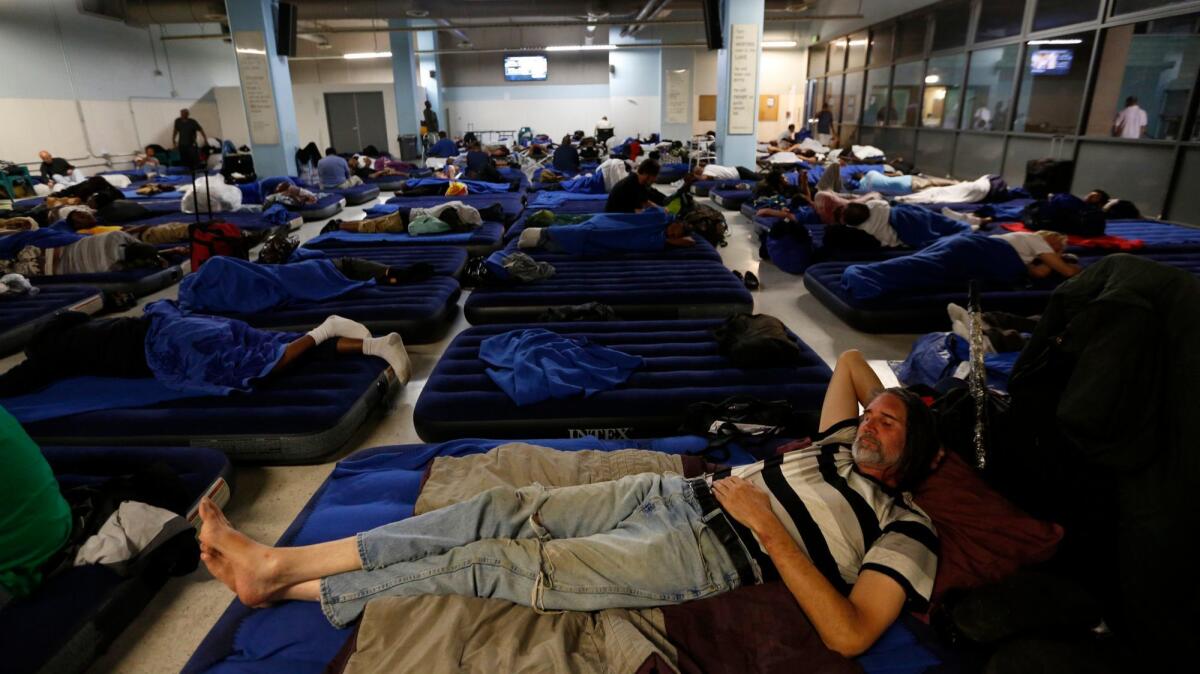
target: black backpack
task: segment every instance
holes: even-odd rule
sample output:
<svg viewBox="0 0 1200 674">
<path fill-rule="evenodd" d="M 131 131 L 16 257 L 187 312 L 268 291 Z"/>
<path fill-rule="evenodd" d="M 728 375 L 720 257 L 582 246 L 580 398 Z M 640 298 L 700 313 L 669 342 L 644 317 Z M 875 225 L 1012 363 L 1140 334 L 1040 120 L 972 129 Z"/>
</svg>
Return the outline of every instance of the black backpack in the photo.
<svg viewBox="0 0 1200 674">
<path fill-rule="evenodd" d="M 693 208 L 677 218 L 689 226 L 692 231 L 698 234 L 714 246 L 727 246 L 728 227 L 723 214 L 710 206 L 697 204 L 693 202 Z"/>
</svg>

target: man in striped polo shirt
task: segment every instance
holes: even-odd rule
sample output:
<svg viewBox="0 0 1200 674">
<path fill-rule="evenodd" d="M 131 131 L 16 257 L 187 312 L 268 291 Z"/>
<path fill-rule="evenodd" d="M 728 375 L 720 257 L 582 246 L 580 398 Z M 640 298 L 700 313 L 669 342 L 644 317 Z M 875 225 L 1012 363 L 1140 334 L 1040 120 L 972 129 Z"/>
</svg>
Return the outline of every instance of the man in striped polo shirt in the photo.
<svg viewBox="0 0 1200 674">
<path fill-rule="evenodd" d="M 356 621 L 372 598 L 393 595 L 456 594 L 504 599 L 543 611 L 649 608 L 704 598 L 774 577 L 781 577 L 828 647 L 850 657 L 866 650 L 898 616 L 906 603 L 918 608 L 929 600 L 936 568 L 937 539 L 929 519 L 905 494 L 931 471 L 939 453 L 932 416 L 919 399 L 903 389 L 884 389 L 860 353 L 848 352 L 840 357 L 823 405 L 820 438 L 810 446 L 770 460 L 698 478 L 649 472 L 588 484 L 550 488 L 538 484 L 495 487 L 459 502 L 339 540 L 300 547 L 274 548 L 257 543 L 235 530 L 211 500 L 202 503 L 201 557 L 211 572 L 251 607 L 283 599 L 319 601 L 328 620 L 338 628 Z M 526 445 L 513 452 L 530 475 L 551 476 L 562 457 L 553 450 Z"/>
</svg>

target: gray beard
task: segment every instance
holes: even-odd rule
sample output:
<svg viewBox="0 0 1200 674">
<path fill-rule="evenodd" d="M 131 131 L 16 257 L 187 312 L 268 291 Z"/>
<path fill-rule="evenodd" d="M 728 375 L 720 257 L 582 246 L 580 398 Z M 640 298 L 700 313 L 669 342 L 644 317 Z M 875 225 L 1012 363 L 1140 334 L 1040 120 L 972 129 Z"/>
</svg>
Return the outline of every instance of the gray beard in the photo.
<svg viewBox="0 0 1200 674">
<path fill-rule="evenodd" d="M 896 462 L 889 462 L 883 454 L 881 450 L 874 446 L 870 446 L 866 443 L 862 442 L 861 438 L 856 438 L 852 445 L 852 457 L 855 463 L 859 465 L 864 465 L 882 468 L 891 468 Z"/>
</svg>

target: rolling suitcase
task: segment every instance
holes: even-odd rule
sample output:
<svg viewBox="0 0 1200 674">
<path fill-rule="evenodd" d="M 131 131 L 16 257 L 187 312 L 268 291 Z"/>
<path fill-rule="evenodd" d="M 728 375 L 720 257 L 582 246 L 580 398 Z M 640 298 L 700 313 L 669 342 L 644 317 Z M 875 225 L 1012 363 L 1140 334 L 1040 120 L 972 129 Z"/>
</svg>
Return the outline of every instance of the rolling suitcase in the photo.
<svg viewBox="0 0 1200 674">
<path fill-rule="evenodd" d="M 1066 194 L 1070 192 L 1073 179 L 1074 161 L 1061 159 L 1066 141 L 1061 137 L 1056 137 L 1051 139 L 1051 158 L 1034 159 L 1027 162 L 1024 188 L 1036 199 L 1044 199 L 1050 194 Z"/>
</svg>

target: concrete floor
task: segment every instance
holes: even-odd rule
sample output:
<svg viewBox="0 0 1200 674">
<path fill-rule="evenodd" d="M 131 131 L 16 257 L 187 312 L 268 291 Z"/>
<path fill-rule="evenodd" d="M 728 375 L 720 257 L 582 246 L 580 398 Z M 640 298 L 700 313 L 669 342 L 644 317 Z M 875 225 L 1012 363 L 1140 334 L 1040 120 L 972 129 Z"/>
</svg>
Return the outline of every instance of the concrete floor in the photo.
<svg viewBox="0 0 1200 674">
<path fill-rule="evenodd" d="M 885 361 L 905 358 L 913 341 L 914 335 L 868 335 L 849 328 L 820 305 L 804 288 L 801 277 L 786 274 L 767 262 L 760 261 L 752 223 L 740 213 L 724 211 L 730 226 L 729 246 L 720 250 L 725 264 L 731 270 L 752 271 L 760 277 L 761 289 L 755 292 L 755 312 L 777 316 L 832 366 L 839 352 L 853 347 L 863 351 L 887 386 L 896 383 Z M 90 673 L 157 674 L 178 672 L 233 598 L 233 594 L 201 568 L 189 576 L 172 579 L 116 641 L 107 654 L 91 666 Z M 316 465 L 279 467 L 236 467 L 233 496 L 226 510 L 230 519 L 247 534 L 260 541 L 276 541 L 332 469 L 333 462 Z M 384 445 L 420 442 L 412 426 L 412 409 L 433 367 L 452 337 L 468 326 L 461 313 L 449 336 L 439 343 L 412 347 L 413 377 L 403 392 L 396 396 L 388 413 L 352 451 Z M 177 297 L 176 285 L 144 299 L 129 313 L 138 314 L 146 303 L 159 299 Z M 298 234 L 302 241 L 316 236 L 324 221 L 305 224 Z M 349 207 L 336 217 L 349 220 L 362 217 L 364 207 Z M 0 369 L 7 370 L 22 357 L 15 356 L 0 360 Z"/>
</svg>

